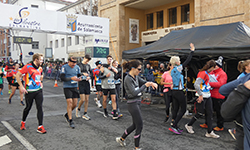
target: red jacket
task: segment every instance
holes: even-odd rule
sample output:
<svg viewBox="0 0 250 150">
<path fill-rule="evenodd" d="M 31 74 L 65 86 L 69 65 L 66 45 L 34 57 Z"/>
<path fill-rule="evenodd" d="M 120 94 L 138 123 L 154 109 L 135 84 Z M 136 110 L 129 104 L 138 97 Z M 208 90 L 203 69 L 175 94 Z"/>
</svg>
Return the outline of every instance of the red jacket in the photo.
<svg viewBox="0 0 250 150">
<path fill-rule="evenodd" d="M 226 97 L 222 95 L 219 92 L 219 88 L 223 85 L 227 83 L 227 74 L 220 68 L 218 69 L 214 70 L 208 74 L 211 74 L 209 75 L 215 76 L 215 77 L 218 82 L 211 82 L 209 83 L 212 88 L 214 88 L 210 91 L 211 93 L 211 97 L 214 98 L 219 99 L 223 99 Z"/>
</svg>

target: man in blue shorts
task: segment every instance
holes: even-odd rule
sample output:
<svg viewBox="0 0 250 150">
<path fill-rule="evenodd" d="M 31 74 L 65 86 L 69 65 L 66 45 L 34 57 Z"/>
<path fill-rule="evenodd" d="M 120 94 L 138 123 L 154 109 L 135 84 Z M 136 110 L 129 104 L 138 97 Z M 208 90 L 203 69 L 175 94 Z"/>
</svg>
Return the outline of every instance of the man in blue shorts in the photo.
<svg viewBox="0 0 250 150">
<path fill-rule="evenodd" d="M 79 78 L 81 75 L 80 68 L 77 64 L 77 59 L 74 57 L 70 57 L 68 60 L 68 64 L 63 65 L 61 70 L 61 74 L 60 76 L 63 83 L 64 94 L 67 102 L 67 112 L 64 116 L 69 124 L 70 128 L 74 129 L 75 127 L 74 123 L 72 119 L 72 112 L 75 108 L 77 105 L 79 94 L 77 88 L 78 84 L 79 83 L 77 82 L 82 80 Z"/>
</svg>

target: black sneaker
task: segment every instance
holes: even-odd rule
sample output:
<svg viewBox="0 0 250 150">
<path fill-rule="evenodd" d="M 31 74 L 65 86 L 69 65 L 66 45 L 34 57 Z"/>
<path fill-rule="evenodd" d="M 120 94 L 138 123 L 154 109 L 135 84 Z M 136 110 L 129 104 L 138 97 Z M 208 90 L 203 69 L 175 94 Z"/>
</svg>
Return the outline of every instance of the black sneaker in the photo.
<svg viewBox="0 0 250 150">
<path fill-rule="evenodd" d="M 67 112 L 64 116 L 66 120 L 67 123 L 69 123 L 69 120 Z"/>
<path fill-rule="evenodd" d="M 165 122 L 167 122 L 169 118 L 170 117 L 166 117 L 164 121 Z"/>
<path fill-rule="evenodd" d="M 114 114 L 112 118 L 113 120 L 117 120 L 119 118 L 117 114 Z"/>
<path fill-rule="evenodd" d="M 11 99 L 9 99 L 9 104 L 11 104 Z"/>
<path fill-rule="evenodd" d="M 70 128 L 74 129 L 75 127 L 74 122 L 73 121 L 69 122 L 69 124 Z"/>
</svg>

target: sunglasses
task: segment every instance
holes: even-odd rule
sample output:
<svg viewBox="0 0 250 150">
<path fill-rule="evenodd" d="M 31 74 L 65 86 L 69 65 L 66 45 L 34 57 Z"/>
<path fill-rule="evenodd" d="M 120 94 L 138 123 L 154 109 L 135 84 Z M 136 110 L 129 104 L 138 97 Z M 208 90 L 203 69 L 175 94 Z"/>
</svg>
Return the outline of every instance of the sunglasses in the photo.
<svg viewBox="0 0 250 150">
<path fill-rule="evenodd" d="M 137 68 L 139 72 L 140 71 L 143 70 L 141 68 Z"/>
</svg>

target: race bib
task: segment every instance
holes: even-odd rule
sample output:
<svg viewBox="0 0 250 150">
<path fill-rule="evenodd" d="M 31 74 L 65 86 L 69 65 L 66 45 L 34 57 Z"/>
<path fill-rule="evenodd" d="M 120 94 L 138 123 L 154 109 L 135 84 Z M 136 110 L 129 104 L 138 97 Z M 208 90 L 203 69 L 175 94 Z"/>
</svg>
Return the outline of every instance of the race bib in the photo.
<svg viewBox="0 0 250 150">
<path fill-rule="evenodd" d="M 114 84 L 114 80 L 109 79 L 108 82 L 108 84 Z"/>
<path fill-rule="evenodd" d="M 36 75 L 35 78 L 35 82 L 41 82 L 41 75 Z"/>
</svg>

